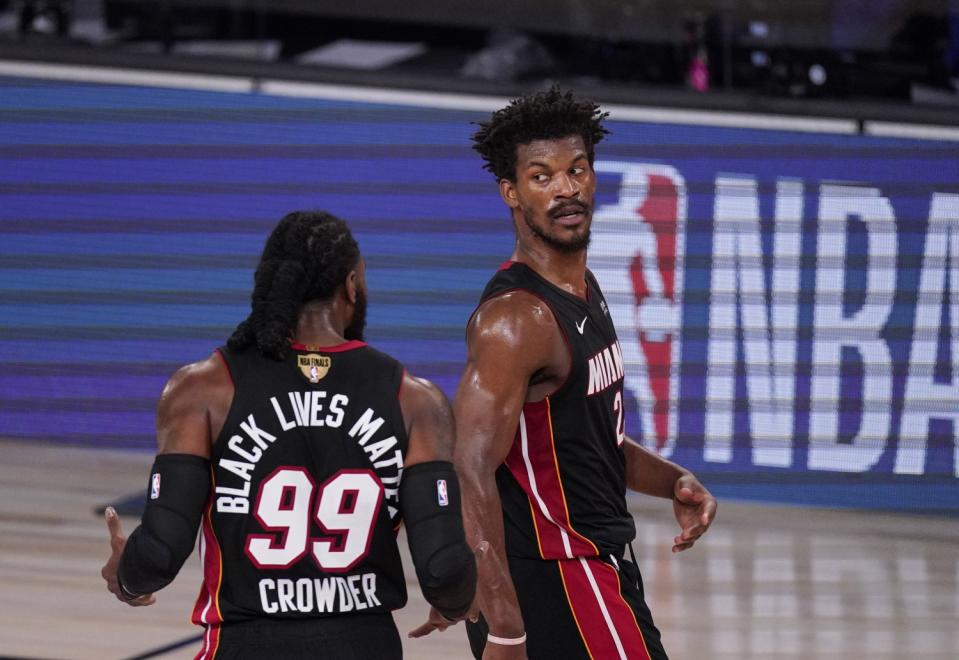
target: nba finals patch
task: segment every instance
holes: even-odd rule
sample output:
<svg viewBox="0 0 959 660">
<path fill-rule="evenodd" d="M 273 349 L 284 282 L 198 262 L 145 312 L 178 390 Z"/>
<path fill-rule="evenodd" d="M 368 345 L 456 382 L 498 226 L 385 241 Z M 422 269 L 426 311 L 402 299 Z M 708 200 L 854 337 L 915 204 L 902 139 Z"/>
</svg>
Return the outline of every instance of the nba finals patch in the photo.
<svg viewBox="0 0 959 660">
<path fill-rule="evenodd" d="M 311 353 L 310 354 L 297 356 L 298 366 L 301 372 L 308 381 L 315 384 L 327 375 L 331 364 L 331 357 Z"/>
</svg>

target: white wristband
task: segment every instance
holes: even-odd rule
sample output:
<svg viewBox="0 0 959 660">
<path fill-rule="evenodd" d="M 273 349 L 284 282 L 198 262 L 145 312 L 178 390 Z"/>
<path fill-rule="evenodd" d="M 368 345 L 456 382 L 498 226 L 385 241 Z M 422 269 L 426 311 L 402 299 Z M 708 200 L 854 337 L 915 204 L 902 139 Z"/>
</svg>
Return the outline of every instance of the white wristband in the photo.
<svg viewBox="0 0 959 660">
<path fill-rule="evenodd" d="M 527 637 L 525 633 L 523 635 L 517 638 L 505 638 L 489 634 L 488 633 L 487 640 L 492 643 L 501 645 L 514 646 L 524 644 Z"/>
</svg>

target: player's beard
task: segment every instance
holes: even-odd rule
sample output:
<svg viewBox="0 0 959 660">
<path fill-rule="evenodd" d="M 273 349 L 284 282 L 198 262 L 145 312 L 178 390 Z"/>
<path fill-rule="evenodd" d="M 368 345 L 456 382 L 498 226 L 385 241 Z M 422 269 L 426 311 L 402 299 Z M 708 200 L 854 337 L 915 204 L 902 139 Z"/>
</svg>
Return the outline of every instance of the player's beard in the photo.
<svg viewBox="0 0 959 660">
<path fill-rule="evenodd" d="M 367 299 L 366 292 L 363 288 L 358 288 L 356 294 L 356 300 L 353 317 L 350 323 L 344 331 L 344 338 L 347 340 L 356 340 L 363 341 L 366 319 Z"/>
<path fill-rule="evenodd" d="M 523 217 L 526 225 L 534 234 L 549 246 L 560 252 L 567 253 L 575 253 L 586 249 L 590 243 L 591 235 L 591 228 L 589 225 L 585 232 L 581 235 L 565 240 L 549 234 L 537 225 L 533 219 L 532 214 L 524 210 Z M 591 225 L 591 214 L 587 207 L 586 213 L 589 215 L 584 221 Z"/>
</svg>

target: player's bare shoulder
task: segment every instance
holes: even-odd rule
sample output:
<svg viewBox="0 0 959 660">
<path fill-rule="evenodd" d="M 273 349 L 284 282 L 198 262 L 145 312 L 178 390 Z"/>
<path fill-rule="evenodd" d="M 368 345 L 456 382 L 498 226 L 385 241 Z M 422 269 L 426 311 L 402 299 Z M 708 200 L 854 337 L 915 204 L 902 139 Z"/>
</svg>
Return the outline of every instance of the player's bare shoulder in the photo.
<svg viewBox="0 0 959 660">
<path fill-rule="evenodd" d="M 411 409 L 424 410 L 441 409 L 448 404 L 445 394 L 433 383 L 426 379 L 417 377 L 406 371 L 403 376 L 400 398 L 401 405 L 406 411 L 407 406 Z"/>
<path fill-rule="evenodd" d="M 529 292 L 522 290 L 507 291 L 482 303 L 471 319 L 467 328 L 468 343 L 497 344 L 499 350 L 520 353 L 533 351 L 552 343 L 550 340 L 559 336 L 559 329 L 555 318 L 549 306 L 541 299 Z"/>
<path fill-rule="evenodd" d="M 157 415 L 158 441 L 161 453 L 174 450 L 170 442 L 179 442 L 172 430 L 181 428 L 192 420 L 202 420 L 207 428 L 207 435 L 214 439 L 221 429 L 233 399 L 234 385 L 228 368 L 221 355 L 215 352 L 207 359 L 185 365 L 177 370 L 166 384 L 158 402 Z"/>
<path fill-rule="evenodd" d="M 467 367 L 464 373 L 464 379 L 493 374 L 496 380 L 514 387 L 520 383 L 527 388 L 524 399 L 534 401 L 555 390 L 564 379 L 570 368 L 570 354 L 566 340 L 550 307 L 544 300 L 525 290 L 512 290 L 485 301 L 473 316 L 467 328 Z"/>
<path fill-rule="evenodd" d="M 166 384 L 161 395 L 160 406 L 173 404 L 200 403 L 217 394 L 218 390 L 232 389 L 233 385 L 229 370 L 220 354 L 214 351 L 207 359 L 188 364 L 181 367 L 173 374 Z"/>
</svg>

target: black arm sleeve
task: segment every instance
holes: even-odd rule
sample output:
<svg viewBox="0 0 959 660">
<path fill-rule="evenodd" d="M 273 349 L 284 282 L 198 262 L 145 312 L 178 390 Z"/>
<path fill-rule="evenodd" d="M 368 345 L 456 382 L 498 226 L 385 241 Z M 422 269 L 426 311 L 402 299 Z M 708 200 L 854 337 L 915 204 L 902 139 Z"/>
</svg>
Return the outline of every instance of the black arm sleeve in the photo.
<svg viewBox="0 0 959 660">
<path fill-rule="evenodd" d="M 129 597 L 155 592 L 171 582 L 193 550 L 202 513 L 209 496 L 211 480 L 208 460 L 199 456 L 184 454 L 162 454 L 157 456 L 152 468 L 145 509 L 141 523 L 128 537 L 118 568 L 118 581 Z"/>
<path fill-rule="evenodd" d="M 454 619 L 463 616 L 468 610 L 474 598 L 476 589 L 476 564 L 474 554 L 467 545 L 463 526 L 458 479 L 451 463 L 444 461 L 432 461 L 414 465 L 404 470 L 400 487 L 400 505 L 407 529 L 409 545 L 420 586 L 426 600 L 447 618 Z"/>
</svg>

